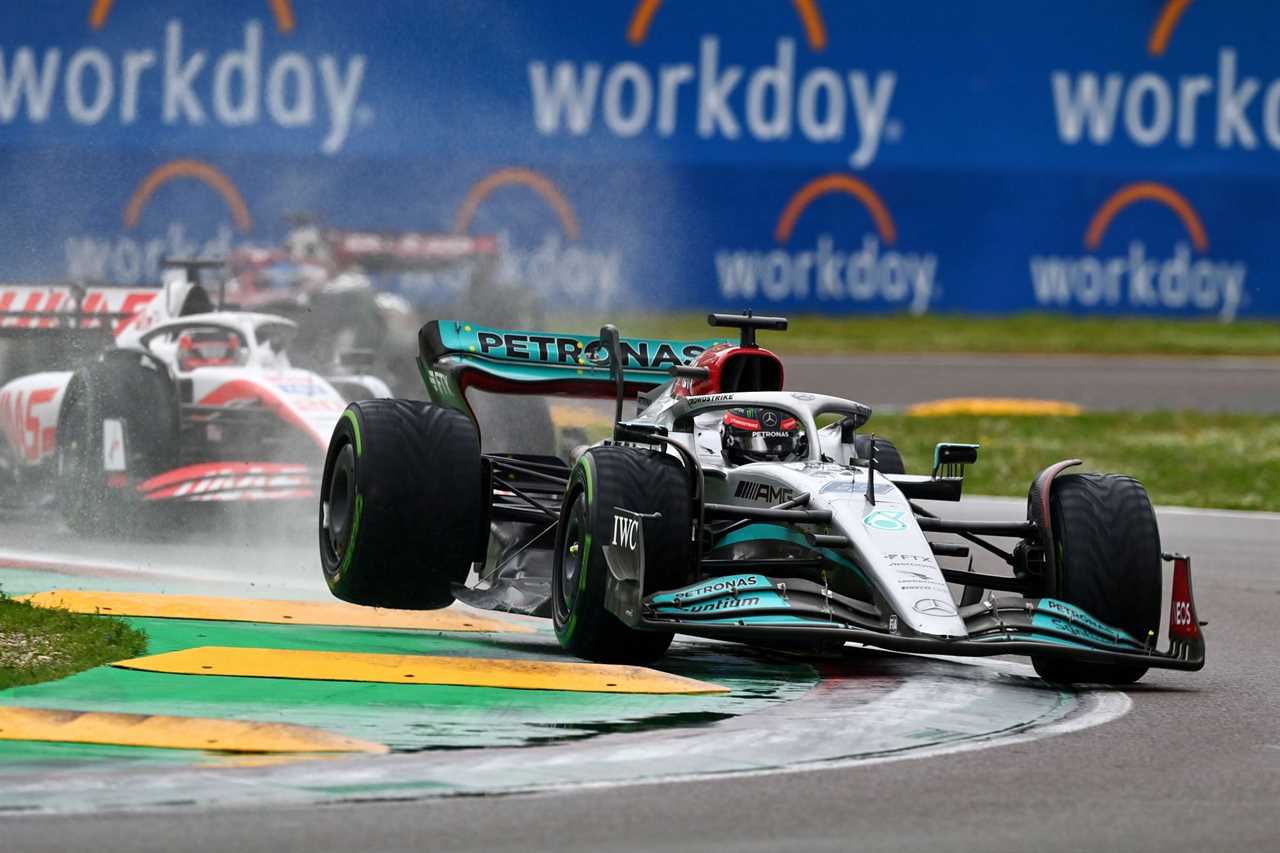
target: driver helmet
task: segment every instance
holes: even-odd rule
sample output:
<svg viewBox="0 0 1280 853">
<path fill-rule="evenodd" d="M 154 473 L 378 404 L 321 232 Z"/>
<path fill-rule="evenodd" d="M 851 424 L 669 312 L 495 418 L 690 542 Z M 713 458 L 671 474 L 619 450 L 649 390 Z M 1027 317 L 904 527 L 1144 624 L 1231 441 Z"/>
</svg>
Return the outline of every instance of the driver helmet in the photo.
<svg viewBox="0 0 1280 853">
<path fill-rule="evenodd" d="M 201 367 L 222 366 L 231 366 L 244 363 L 238 335 L 229 330 L 213 329 L 201 329 L 184 332 L 179 339 L 178 346 L 179 369 L 185 372 Z"/>
<path fill-rule="evenodd" d="M 723 457 L 730 465 L 741 465 L 756 462 L 781 462 L 802 457 L 807 452 L 807 438 L 801 425 L 795 417 L 771 408 L 755 407 L 735 407 L 726 411 L 721 422 L 721 444 Z"/>
</svg>

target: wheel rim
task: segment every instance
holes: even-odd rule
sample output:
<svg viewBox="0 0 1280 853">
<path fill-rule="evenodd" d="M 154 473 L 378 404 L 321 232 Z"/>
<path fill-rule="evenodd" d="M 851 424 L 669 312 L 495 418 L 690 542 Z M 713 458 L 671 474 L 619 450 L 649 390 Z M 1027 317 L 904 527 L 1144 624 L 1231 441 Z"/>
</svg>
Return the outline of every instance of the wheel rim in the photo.
<svg viewBox="0 0 1280 853">
<path fill-rule="evenodd" d="M 355 453 L 352 445 L 348 442 L 337 454 L 329 480 L 325 485 L 324 516 L 323 520 L 328 547 L 333 563 L 340 562 L 348 549 L 355 504 Z"/>
<path fill-rule="evenodd" d="M 586 556 L 584 546 L 585 512 L 581 496 L 573 505 L 566 527 L 560 563 L 560 605 L 566 615 L 572 613 L 581 581 L 581 574 Z"/>
</svg>

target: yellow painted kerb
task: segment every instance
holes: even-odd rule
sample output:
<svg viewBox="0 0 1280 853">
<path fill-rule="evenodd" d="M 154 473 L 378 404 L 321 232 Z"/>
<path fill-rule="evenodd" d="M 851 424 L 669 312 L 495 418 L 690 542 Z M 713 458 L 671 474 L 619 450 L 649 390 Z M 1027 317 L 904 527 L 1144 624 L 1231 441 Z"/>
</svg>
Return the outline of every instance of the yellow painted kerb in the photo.
<svg viewBox="0 0 1280 853">
<path fill-rule="evenodd" d="M 729 692 L 725 687 L 643 667 L 559 661 L 406 655 L 207 646 L 116 662 L 112 666 L 163 673 L 404 684 L 423 684 L 564 691 L 639 694 L 707 694 Z"/>
<path fill-rule="evenodd" d="M 255 722 L 209 718 L 129 714 L 124 713 L 0 707 L 0 740 L 58 742 L 245 753 L 384 753 L 390 751 L 383 745 L 339 735 L 319 729 L 291 724 Z"/>
<path fill-rule="evenodd" d="M 476 615 L 457 609 L 414 611 L 364 607 L 337 602 L 314 602 L 155 594 L 150 593 L 63 590 L 55 590 L 22 597 L 33 605 L 103 615 L 352 627 L 411 629 L 430 631 L 532 633 L 533 629 L 519 624 Z"/>
<path fill-rule="evenodd" d="M 1020 416 L 1078 416 L 1084 411 L 1079 405 L 1064 401 L 1037 399 L 1017 398 L 961 397 L 919 403 L 908 407 L 905 413 L 911 416 L 936 417 L 958 415 Z"/>
</svg>

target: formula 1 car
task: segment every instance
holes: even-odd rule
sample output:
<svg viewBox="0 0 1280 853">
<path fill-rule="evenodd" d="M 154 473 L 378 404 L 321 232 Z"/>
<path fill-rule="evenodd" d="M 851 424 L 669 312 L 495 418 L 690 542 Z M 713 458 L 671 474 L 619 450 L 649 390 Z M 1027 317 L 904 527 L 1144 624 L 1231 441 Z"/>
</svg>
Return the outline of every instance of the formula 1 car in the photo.
<svg viewBox="0 0 1280 853">
<path fill-rule="evenodd" d="M 327 379 L 290 366 L 286 350 L 296 328 L 292 321 L 271 315 L 221 310 L 198 280 L 201 270 L 221 265 L 211 261 L 165 262 L 183 272 L 160 289 L 74 291 L 68 288 L 0 288 L 0 334 L 69 335 L 109 345 L 74 369 L 48 370 L 15 378 L 0 387 L 0 491 L 30 507 L 55 495 L 68 526 L 80 533 L 117 533 L 131 530 L 156 506 L 201 502 L 314 500 L 322 451 L 349 398 L 391 395 L 376 377 L 352 375 Z"/>
<path fill-rule="evenodd" d="M 537 325 L 541 303 L 534 290 L 501 279 L 500 241 L 496 236 L 424 232 L 385 232 L 342 230 L 299 217 L 280 248 L 241 246 L 230 257 L 229 297 L 245 308 L 288 317 L 299 325 L 289 353 L 294 364 L 323 374 L 343 366 L 339 357 L 362 357 L 361 369 L 382 377 L 399 394 L 413 395 L 422 382 L 419 372 L 404 354 L 415 349 L 417 332 L 424 319 L 441 316 L 471 316 L 490 325 Z M 468 403 L 481 428 L 485 447 L 529 453 L 554 453 L 560 443 L 545 400 L 536 397 L 498 398 L 476 393 Z"/>
<path fill-rule="evenodd" d="M 291 352 L 295 365 L 322 372 L 336 365 L 339 353 L 362 351 L 397 390 L 411 394 L 421 381 L 411 363 L 401 355 L 414 347 L 417 330 L 427 316 L 475 316 L 497 326 L 529 321 L 538 305 L 527 288 L 500 286 L 497 280 L 500 259 L 498 239 L 493 236 L 422 232 L 390 232 L 339 230 L 300 216 L 280 247 L 241 246 L 228 258 L 233 278 L 228 285 L 232 300 L 246 308 L 289 317 L 300 325 Z"/>
<path fill-rule="evenodd" d="M 977 445 L 939 443 L 929 475 L 907 475 L 892 443 L 861 431 L 872 415 L 867 405 L 826 395 L 783 391 L 783 362 L 755 342 L 758 329 L 785 330 L 786 319 L 712 314 L 711 326 L 739 328 L 741 340 L 675 341 L 620 339 L 612 325 L 591 336 L 497 330 L 453 322 L 430 322 L 421 329 L 419 366 L 432 402 L 377 400 L 350 404 L 330 440 L 321 487 L 319 545 L 323 574 L 336 597 L 362 605 L 430 609 L 449 605 L 456 597 L 480 606 L 549 615 L 564 648 L 591 661 L 648 662 L 663 656 L 675 633 L 768 645 L 846 641 L 893 650 L 950 655 L 1029 655 L 1039 675 L 1053 682 L 1131 683 L 1153 667 L 1196 671 L 1204 665 L 1205 644 L 1193 602 L 1189 558 L 1162 554 L 1155 516 L 1143 485 L 1126 475 L 1066 473 L 1078 459 L 1050 465 L 1031 482 L 1025 521 L 959 521 L 936 516 L 920 502 L 960 500 L 965 466 L 977 462 Z M 465 393 L 472 388 L 517 393 L 615 397 L 613 438 L 578 450 L 572 459 L 482 452 Z M 1009 574 L 974 572 L 969 545 L 987 550 L 1009 564 Z M 1157 649 L 1163 599 L 1163 560 L 1173 563 L 1167 645 Z M 623 420 L 623 401 L 637 398 L 638 416 Z M 944 568 L 939 559 L 968 560 L 967 568 Z M 958 535 L 966 544 L 939 540 L 939 534 Z"/>
</svg>

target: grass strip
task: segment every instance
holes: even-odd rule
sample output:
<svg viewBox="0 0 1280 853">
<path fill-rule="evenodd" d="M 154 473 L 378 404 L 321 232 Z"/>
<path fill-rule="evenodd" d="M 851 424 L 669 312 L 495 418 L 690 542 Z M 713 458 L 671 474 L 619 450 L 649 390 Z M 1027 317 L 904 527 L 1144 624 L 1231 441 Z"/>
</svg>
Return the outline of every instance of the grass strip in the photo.
<svg viewBox="0 0 1280 853">
<path fill-rule="evenodd" d="M 1024 496 L 1033 476 L 1042 468 L 1064 458 L 1082 458 L 1085 464 L 1076 470 L 1131 474 L 1144 483 L 1156 504 L 1251 510 L 1280 511 L 1280 416 L 1178 412 L 1100 413 L 1069 417 L 1037 416 L 972 416 L 921 417 L 875 414 L 864 430 L 890 438 L 901 451 L 910 473 L 928 473 L 937 441 L 981 443 L 979 463 L 966 469 L 966 493 Z"/>
<path fill-rule="evenodd" d="M 10 599 L 0 592 L 0 690 L 61 678 L 112 661 L 138 656 L 146 651 L 146 636 L 119 619 L 43 608 Z"/>
<path fill-rule="evenodd" d="M 966 469 L 965 493 L 1004 496 L 1025 496 L 1032 478 L 1044 467 L 1066 458 L 1083 458 L 1081 471 L 1125 473 L 1143 481 L 1156 504 L 1259 511 L 1280 511 L 1280 415 L 1212 414 L 1189 411 L 1132 413 L 1122 412 L 1088 413 L 1077 416 L 1035 415 L 976 415 L 918 416 L 877 412 L 862 431 L 890 438 L 902 453 L 910 474 L 929 474 L 935 445 L 943 441 L 982 444 L 978 464 Z M 610 426 L 607 416 L 581 422 L 592 442 L 609 436 Z M 831 419 L 821 418 L 820 427 Z"/>
<path fill-rule="evenodd" d="M 847 316 L 793 315 L 788 333 L 761 333 L 759 342 L 781 353 L 935 353 L 939 352 L 1128 355 L 1195 355 L 1280 357 L 1280 321 L 1248 320 L 1226 324 L 1210 319 L 1159 319 L 1132 317 L 1075 317 L 1034 313 L 1001 316 L 929 314 L 920 317 L 904 314 Z M 625 336 L 685 339 L 701 339 L 723 334 L 734 338 L 735 330 L 708 328 L 705 312 L 682 312 L 667 314 L 627 314 L 604 316 L 559 315 L 546 324 L 553 329 L 583 332 L 596 331 L 603 322 L 614 322 Z"/>
</svg>

